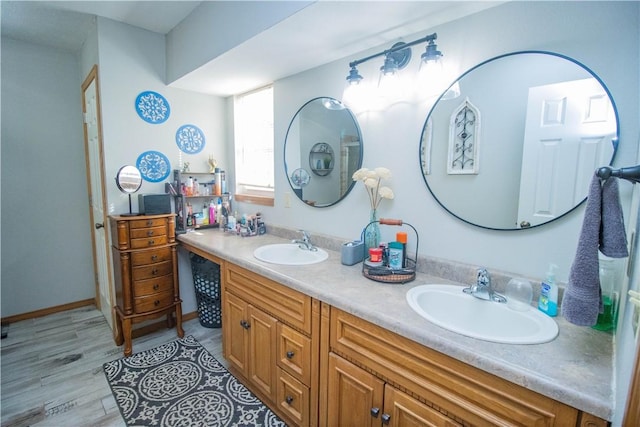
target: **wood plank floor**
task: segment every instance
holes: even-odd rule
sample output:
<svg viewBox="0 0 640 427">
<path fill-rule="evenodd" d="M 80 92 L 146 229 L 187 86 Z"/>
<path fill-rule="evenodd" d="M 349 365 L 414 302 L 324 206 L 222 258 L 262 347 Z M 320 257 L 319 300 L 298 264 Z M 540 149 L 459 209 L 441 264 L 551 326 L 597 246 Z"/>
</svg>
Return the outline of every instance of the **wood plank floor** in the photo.
<svg viewBox="0 0 640 427">
<path fill-rule="evenodd" d="M 1 390 L 1 423 L 2 427 L 33 426 L 125 426 L 103 372 L 102 365 L 106 362 L 123 357 L 123 347 L 116 346 L 112 337 L 112 332 L 101 312 L 93 307 L 85 307 L 10 324 L 7 329 L 8 337 L 0 341 Z M 197 318 L 183 323 L 185 336 L 192 335 L 217 359 L 226 366 L 222 353 L 222 329 L 203 328 Z M 133 339 L 133 353 L 149 349 L 177 338 L 175 329 L 164 329 Z"/>
</svg>

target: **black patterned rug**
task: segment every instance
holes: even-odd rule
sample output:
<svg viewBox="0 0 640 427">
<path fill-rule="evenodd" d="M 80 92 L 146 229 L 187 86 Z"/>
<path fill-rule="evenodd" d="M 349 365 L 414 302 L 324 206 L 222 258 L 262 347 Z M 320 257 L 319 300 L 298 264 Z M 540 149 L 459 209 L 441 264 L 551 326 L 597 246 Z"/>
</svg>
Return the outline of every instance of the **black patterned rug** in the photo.
<svg viewBox="0 0 640 427">
<path fill-rule="evenodd" d="M 227 426 L 231 427 L 268 426 L 286 426 L 279 418 L 231 374 L 209 353 L 191 335 L 146 351 L 134 354 L 128 357 L 103 364 L 106 377 L 122 415 L 128 426 Z"/>
</svg>

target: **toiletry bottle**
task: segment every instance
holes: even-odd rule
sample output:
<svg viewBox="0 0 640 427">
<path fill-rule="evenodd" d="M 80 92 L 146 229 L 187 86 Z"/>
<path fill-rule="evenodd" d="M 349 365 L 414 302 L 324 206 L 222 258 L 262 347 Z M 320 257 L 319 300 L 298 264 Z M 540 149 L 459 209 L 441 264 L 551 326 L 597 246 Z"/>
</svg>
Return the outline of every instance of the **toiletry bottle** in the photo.
<svg viewBox="0 0 640 427">
<path fill-rule="evenodd" d="M 212 199 L 209 204 L 209 224 L 214 224 L 216 221 L 216 208 Z"/>
<path fill-rule="evenodd" d="M 555 279 L 555 271 L 558 265 L 550 264 L 545 281 L 541 285 L 541 291 L 538 306 L 539 310 L 552 317 L 557 316 L 558 288 Z"/>
<path fill-rule="evenodd" d="M 215 195 L 221 195 L 222 193 L 222 188 L 221 190 L 222 184 L 222 174 L 220 168 L 215 168 Z"/>
<path fill-rule="evenodd" d="M 390 242 L 388 246 L 389 248 L 388 263 L 388 267 L 393 270 L 398 270 L 402 268 L 402 261 L 403 247 L 402 243 L 398 242 Z"/>
<path fill-rule="evenodd" d="M 202 223 L 205 224 L 209 224 L 209 219 L 208 208 L 206 204 L 206 203 L 203 204 L 202 213 L 203 219 Z"/>
<path fill-rule="evenodd" d="M 402 244 L 402 267 L 405 268 L 406 266 L 406 248 L 408 237 L 407 233 L 405 232 L 397 232 L 396 235 L 396 241 Z"/>
</svg>

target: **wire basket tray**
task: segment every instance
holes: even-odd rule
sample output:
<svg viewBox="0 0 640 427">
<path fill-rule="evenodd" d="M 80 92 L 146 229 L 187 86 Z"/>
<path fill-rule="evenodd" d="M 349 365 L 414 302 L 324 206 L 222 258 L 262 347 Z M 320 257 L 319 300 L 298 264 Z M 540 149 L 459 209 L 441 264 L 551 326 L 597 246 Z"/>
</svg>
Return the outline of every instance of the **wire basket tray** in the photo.
<svg viewBox="0 0 640 427">
<path fill-rule="evenodd" d="M 406 257 L 406 266 L 400 269 L 393 269 L 386 266 L 373 266 L 366 264 L 369 259 L 368 252 L 368 248 L 364 247 L 364 252 L 362 272 L 363 276 L 371 280 L 384 283 L 399 284 L 403 284 L 414 280 L 416 276 L 416 269 L 419 239 L 417 231 L 414 226 L 399 219 L 387 219 L 381 218 L 380 220 L 371 222 L 362 230 L 361 240 L 365 241 L 365 237 L 367 230 L 372 224 L 379 223 L 380 225 L 401 226 L 405 225 L 411 228 L 415 234 L 415 258 Z"/>
</svg>

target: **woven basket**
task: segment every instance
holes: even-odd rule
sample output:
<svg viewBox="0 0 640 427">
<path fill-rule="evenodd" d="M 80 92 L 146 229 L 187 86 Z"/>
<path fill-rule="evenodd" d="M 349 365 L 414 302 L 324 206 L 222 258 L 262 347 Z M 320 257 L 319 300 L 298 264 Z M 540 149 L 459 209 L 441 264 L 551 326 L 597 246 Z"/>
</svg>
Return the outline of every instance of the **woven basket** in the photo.
<svg viewBox="0 0 640 427">
<path fill-rule="evenodd" d="M 368 227 L 378 222 L 380 225 L 401 226 L 405 225 L 414 230 L 416 243 L 415 252 L 415 258 L 406 257 L 406 267 L 398 270 L 392 269 L 387 266 L 371 266 L 367 264 L 368 257 L 367 248 L 364 248 L 365 253 L 362 270 L 363 276 L 371 280 L 384 283 L 399 284 L 403 284 L 414 280 L 416 276 L 416 269 L 418 249 L 418 234 L 416 229 L 410 224 L 398 219 L 385 219 L 381 218 L 380 220 L 371 222 L 363 229 L 361 241 L 363 241 Z"/>
</svg>

